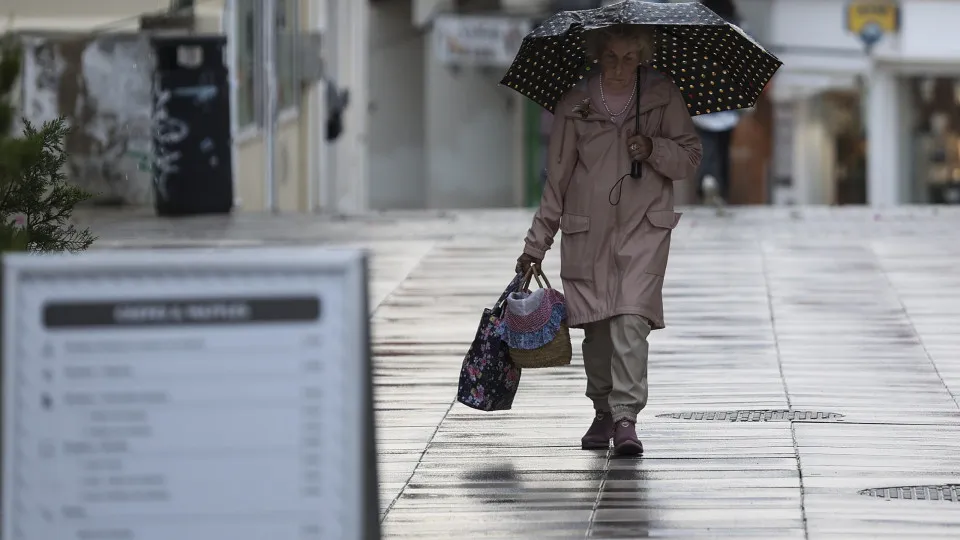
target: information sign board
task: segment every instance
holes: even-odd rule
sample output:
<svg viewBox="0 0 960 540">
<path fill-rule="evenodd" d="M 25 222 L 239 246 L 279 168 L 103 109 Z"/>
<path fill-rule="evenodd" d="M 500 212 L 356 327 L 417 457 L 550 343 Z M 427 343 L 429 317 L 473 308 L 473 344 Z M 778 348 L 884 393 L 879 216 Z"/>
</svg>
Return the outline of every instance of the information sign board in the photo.
<svg viewBox="0 0 960 540">
<path fill-rule="evenodd" d="M 474 15 L 440 15 L 433 21 L 434 43 L 437 57 L 441 63 L 445 64 L 503 68 L 510 66 L 522 43 L 523 39 L 532 29 L 530 21 L 522 18 Z"/>
<path fill-rule="evenodd" d="M 859 36 L 861 40 L 868 49 L 872 48 L 884 35 L 895 33 L 899 30 L 900 18 L 899 2 L 892 0 L 850 0 L 847 5 L 845 21 L 847 30 Z"/>
<path fill-rule="evenodd" d="M 263 249 L 89 252 L 81 255 L 10 255 L 2 260 L 3 459 L 3 540 L 377 540 L 380 534 L 368 328 L 366 262 L 360 250 Z"/>
</svg>

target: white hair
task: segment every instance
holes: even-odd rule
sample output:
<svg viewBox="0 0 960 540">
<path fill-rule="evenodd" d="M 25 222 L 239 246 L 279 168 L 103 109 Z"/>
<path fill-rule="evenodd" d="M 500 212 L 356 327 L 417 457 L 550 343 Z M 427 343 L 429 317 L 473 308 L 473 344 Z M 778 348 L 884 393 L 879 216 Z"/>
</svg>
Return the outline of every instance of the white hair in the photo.
<svg viewBox="0 0 960 540">
<path fill-rule="evenodd" d="M 590 60 L 599 60 L 609 44 L 613 40 L 623 40 L 635 43 L 642 63 L 646 63 L 653 60 L 656 50 L 656 37 L 655 30 L 651 27 L 641 25 L 620 24 L 586 32 L 587 44 L 587 55 Z"/>
</svg>

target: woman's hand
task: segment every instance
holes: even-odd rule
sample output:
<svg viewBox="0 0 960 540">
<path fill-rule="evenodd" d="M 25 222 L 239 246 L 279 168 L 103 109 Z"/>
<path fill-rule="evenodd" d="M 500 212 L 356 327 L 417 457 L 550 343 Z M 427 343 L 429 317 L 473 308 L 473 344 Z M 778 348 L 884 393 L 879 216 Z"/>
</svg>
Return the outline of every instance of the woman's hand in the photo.
<svg viewBox="0 0 960 540">
<path fill-rule="evenodd" d="M 632 159 L 642 161 L 648 159 L 652 153 L 653 147 L 652 141 L 649 137 L 642 135 L 635 135 L 627 139 L 627 144 L 628 150 Z"/>
<path fill-rule="evenodd" d="M 524 273 L 533 265 L 541 266 L 542 260 L 525 253 L 524 253 L 517 259 L 516 272 L 519 273 Z"/>
</svg>

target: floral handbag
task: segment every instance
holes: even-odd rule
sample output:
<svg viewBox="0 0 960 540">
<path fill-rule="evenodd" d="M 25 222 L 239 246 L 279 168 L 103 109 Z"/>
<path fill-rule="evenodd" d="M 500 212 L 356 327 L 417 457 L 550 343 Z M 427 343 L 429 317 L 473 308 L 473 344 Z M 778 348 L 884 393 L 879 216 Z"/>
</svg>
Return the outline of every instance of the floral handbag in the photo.
<svg viewBox="0 0 960 540">
<path fill-rule="evenodd" d="M 507 287 L 493 307 L 484 310 L 475 338 L 463 361 L 458 386 L 457 401 L 472 408 L 484 411 L 499 411 L 511 409 L 522 371 L 510 361 L 508 346 L 497 333 L 497 326 L 503 311 L 504 303 L 508 295 L 519 290 L 524 278 L 523 274 L 518 274 Z"/>
</svg>

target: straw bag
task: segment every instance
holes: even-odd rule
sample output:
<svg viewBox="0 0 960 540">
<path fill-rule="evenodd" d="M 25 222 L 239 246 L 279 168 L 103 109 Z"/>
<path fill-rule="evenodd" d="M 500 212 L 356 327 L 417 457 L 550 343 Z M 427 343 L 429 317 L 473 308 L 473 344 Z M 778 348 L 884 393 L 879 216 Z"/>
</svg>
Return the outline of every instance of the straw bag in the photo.
<svg viewBox="0 0 960 540">
<path fill-rule="evenodd" d="M 520 291 L 508 295 L 504 314 L 499 323 L 498 332 L 509 348 L 510 358 L 518 368 L 534 368 L 557 367 L 569 365 L 572 359 L 572 348 L 567 319 L 565 299 L 562 293 L 552 288 L 546 277 L 537 266 L 533 266 L 526 274 L 523 286 Z M 529 289 L 531 278 L 535 278 L 540 288 L 532 293 Z"/>
</svg>

